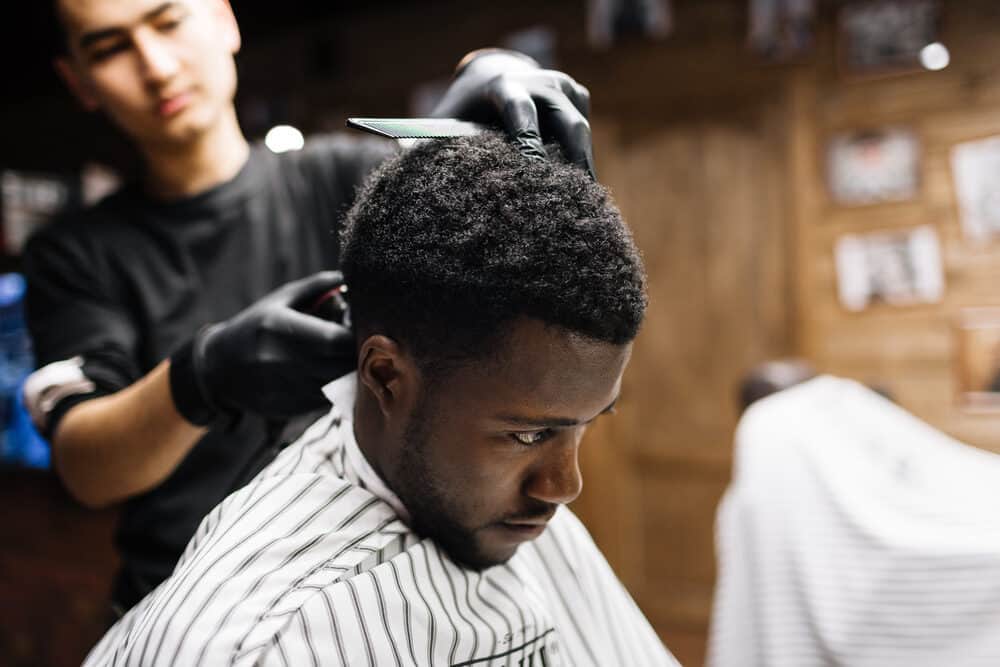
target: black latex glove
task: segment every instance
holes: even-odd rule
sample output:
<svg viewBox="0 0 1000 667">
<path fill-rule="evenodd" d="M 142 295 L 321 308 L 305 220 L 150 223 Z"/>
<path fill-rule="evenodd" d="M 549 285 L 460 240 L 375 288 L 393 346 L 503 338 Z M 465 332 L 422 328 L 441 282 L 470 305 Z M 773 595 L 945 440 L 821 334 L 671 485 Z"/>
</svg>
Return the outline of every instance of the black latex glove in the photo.
<svg viewBox="0 0 1000 667">
<path fill-rule="evenodd" d="M 235 414 L 249 412 L 273 418 L 286 418 L 322 407 L 327 403 L 320 389 L 329 382 L 353 370 L 357 364 L 353 333 L 342 325 L 305 313 L 323 294 L 342 285 L 344 277 L 338 272 L 323 272 L 284 285 L 226 321 L 204 328 L 171 358 L 170 378 L 172 395 L 179 412 L 193 424 L 208 424 L 220 412 Z"/>
<path fill-rule="evenodd" d="M 432 114 L 436 117 L 453 117 L 490 124 L 498 120 L 506 133 L 517 143 L 524 154 L 544 158 L 543 137 L 554 139 L 562 148 L 566 158 L 595 177 L 589 118 L 589 91 L 569 76 L 559 71 L 541 69 L 537 62 L 527 56 L 513 51 L 497 49 L 485 49 L 468 54 L 460 64 L 453 82 Z"/>
</svg>

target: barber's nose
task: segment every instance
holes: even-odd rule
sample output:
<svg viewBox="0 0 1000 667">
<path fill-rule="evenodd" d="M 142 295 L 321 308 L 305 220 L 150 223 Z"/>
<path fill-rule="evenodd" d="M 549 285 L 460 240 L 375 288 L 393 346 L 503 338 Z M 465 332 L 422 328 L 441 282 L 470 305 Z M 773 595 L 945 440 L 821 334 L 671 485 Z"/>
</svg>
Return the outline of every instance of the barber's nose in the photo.
<svg viewBox="0 0 1000 667">
<path fill-rule="evenodd" d="M 161 83 L 170 79 L 179 70 L 179 61 L 169 43 L 160 36 L 153 32 L 135 36 L 135 47 L 138 52 L 145 79 L 152 83 Z"/>
<path fill-rule="evenodd" d="M 579 445 L 582 433 L 577 434 L 571 432 L 560 438 L 558 442 L 549 442 L 549 446 L 527 482 L 525 492 L 528 496 L 549 504 L 568 504 L 577 498 L 582 490 L 582 477 L 579 469 L 578 456 Z"/>
</svg>

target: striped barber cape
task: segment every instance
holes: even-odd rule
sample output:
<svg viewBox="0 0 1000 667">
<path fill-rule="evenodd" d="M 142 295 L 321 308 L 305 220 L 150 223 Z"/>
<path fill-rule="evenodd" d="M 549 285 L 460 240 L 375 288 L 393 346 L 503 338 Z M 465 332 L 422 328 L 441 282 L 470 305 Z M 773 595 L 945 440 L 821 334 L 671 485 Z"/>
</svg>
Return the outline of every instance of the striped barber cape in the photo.
<svg viewBox="0 0 1000 667">
<path fill-rule="evenodd" d="M 719 568 L 709 647 L 711 667 L 994 667 L 1000 664 L 1000 457 L 953 440 L 857 382 L 822 376 L 760 401 L 747 410 L 737 430 L 733 481 L 718 511 L 716 534 Z"/>
<path fill-rule="evenodd" d="M 352 413 L 356 378 L 352 373 L 325 388 L 334 407 L 246 487 L 228 497 L 204 519 L 172 576 L 119 621 L 89 654 L 85 666 L 306 665 L 409 666 L 413 665 L 548 666 L 677 665 L 574 515 L 561 507 L 539 539 L 522 545 L 508 563 L 478 572 L 456 565 L 433 541 L 419 538 L 404 522 L 405 509 L 371 470 L 353 439 Z"/>
</svg>

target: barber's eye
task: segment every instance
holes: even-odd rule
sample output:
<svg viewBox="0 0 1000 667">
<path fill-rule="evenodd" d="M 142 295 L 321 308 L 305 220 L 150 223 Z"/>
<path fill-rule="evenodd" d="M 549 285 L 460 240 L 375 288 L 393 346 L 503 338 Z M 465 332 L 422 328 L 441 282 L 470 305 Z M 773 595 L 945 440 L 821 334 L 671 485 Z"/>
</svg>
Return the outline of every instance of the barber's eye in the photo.
<svg viewBox="0 0 1000 667">
<path fill-rule="evenodd" d="M 554 433 L 552 429 L 544 429 L 539 431 L 516 432 L 509 434 L 520 444 L 528 446 L 539 444 L 550 438 Z"/>
<path fill-rule="evenodd" d="M 124 51 L 129 48 L 129 43 L 125 40 L 117 42 L 109 43 L 93 50 L 90 54 L 89 59 L 91 62 L 98 63 L 107 60 L 113 56 Z"/>
<path fill-rule="evenodd" d="M 179 27 L 181 21 L 180 17 L 176 19 L 166 20 L 160 21 L 157 25 L 157 29 L 162 32 L 169 32 Z"/>
</svg>

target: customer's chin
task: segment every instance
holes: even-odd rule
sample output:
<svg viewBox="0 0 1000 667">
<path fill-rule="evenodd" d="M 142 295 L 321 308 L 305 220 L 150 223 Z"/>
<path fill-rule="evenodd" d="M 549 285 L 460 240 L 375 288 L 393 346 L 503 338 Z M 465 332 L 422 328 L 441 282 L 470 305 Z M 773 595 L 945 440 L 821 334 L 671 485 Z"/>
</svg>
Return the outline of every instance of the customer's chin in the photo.
<svg viewBox="0 0 1000 667">
<path fill-rule="evenodd" d="M 449 545 L 442 544 L 445 550 L 454 561 L 467 568 L 477 571 L 485 570 L 508 562 L 515 554 L 521 543 L 507 540 L 495 540 L 485 535 L 478 539 L 469 539 Z"/>
</svg>

